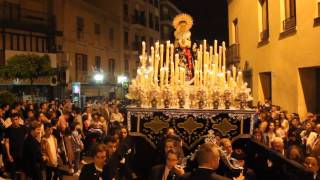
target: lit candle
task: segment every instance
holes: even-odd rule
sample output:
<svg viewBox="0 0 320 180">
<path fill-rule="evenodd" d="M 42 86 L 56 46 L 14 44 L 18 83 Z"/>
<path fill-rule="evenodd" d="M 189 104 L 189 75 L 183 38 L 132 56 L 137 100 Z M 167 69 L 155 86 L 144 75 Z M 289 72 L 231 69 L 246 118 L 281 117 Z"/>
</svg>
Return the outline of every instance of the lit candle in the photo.
<svg viewBox="0 0 320 180">
<path fill-rule="evenodd" d="M 236 67 L 234 65 L 232 68 L 232 75 L 234 80 L 236 80 Z"/>
<path fill-rule="evenodd" d="M 214 40 L 214 54 L 217 54 L 218 53 L 217 49 L 218 51 L 217 47 L 218 49 L 218 41 L 216 40 Z"/>
<path fill-rule="evenodd" d="M 165 68 L 166 66 L 165 75 L 165 79 L 166 85 L 168 85 L 169 75 L 169 63 L 170 53 L 169 55 L 170 51 L 170 41 L 167 41 L 166 44 L 166 64 Z"/>
<path fill-rule="evenodd" d="M 159 56 L 157 53 L 155 56 L 155 62 L 154 77 L 154 82 L 157 86 L 158 84 L 158 78 L 159 64 Z"/>
<path fill-rule="evenodd" d="M 164 74 L 164 68 L 162 68 L 164 67 L 160 68 L 160 88 L 162 89 L 163 88 Z"/>
<path fill-rule="evenodd" d="M 175 54 L 175 68 L 174 72 L 175 72 L 174 80 L 176 85 L 178 84 L 178 79 L 179 71 L 178 66 L 179 68 L 179 54 Z"/>
<path fill-rule="evenodd" d="M 172 43 L 170 46 L 171 53 L 170 51 L 170 84 L 172 84 L 173 86 L 174 82 L 174 77 L 173 79 L 174 75 L 174 46 Z"/>
<path fill-rule="evenodd" d="M 146 45 L 144 41 L 142 43 L 142 56 L 145 56 L 146 49 Z"/>
<path fill-rule="evenodd" d="M 221 67 L 222 69 L 222 48 L 223 47 L 219 46 L 219 72 L 223 71 L 222 70 Z"/>
<path fill-rule="evenodd" d="M 160 46 L 160 68 L 164 67 L 163 66 L 163 59 L 164 53 L 163 55 L 164 51 L 164 47 L 162 43 Z"/>
<path fill-rule="evenodd" d="M 222 43 L 222 51 L 223 55 L 222 53 L 223 62 L 223 66 L 226 68 L 227 67 L 226 64 L 226 48 L 224 40 Z"/>
<path fill-rule="evenodd" d="M 212 69 L 212 67 L 211 67 L 214 62 L 212 61 L 213 59 L 213 48 L 214 47 L 210 46 L 209 51 L 209 62 L 208 63 L 209 67 L 207 68 Z"/>
<path fill-rule="evenodd" d="M 228 87 L 230 87 L 231 73 L 228 69 L 227 74 L 227 79 Z"/>
</svg>

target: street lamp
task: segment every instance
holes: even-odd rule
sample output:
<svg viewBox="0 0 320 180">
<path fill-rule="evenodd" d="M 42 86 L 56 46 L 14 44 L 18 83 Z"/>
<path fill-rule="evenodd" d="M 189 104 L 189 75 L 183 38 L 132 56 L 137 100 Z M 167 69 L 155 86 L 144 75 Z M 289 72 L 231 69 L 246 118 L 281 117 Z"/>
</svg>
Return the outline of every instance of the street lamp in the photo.
<svg viewBox="0 0 320 180">
<path fill-rule="evenodd" d="M 96 71 L 93 77 L 94 81 L 95 79 L 96 85 L 97 83 L 99 87 L 98 88 L 98 95 L 100 99 L 100 86 L 103 82 L 104 78 L 104 74 L 99 71 Z"/>
<path fill-rule="evenodd" d="M 122 75 L 121 75 L 117 77 L 117 80 L 118 84 L 122 84 L 128 81 L 128 78 L 126 76 Z"/>
</svg>

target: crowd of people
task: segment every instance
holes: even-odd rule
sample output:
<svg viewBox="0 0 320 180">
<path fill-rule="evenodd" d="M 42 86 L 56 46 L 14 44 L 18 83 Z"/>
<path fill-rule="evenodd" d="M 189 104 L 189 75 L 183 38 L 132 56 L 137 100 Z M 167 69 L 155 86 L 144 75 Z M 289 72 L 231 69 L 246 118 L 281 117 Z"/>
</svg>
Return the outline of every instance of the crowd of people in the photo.
<svg viewBox="0 0 320 180">
<path fill-rule="evenodd" d="M 246 166 L 247 157 L 244 151 L 233 147 L 232 140 L 227 138 L 217 139 L 215 143 L 205 142 L 197 150 L 193 157 L 194 162 L 190 162 L 190 157 L 185 155 L 182 139 L 176 134 L 174 129 L 169 128 L 163 137 L 161 143 L 157 144 L 157 152 L 153 166 L 148 168 L 148 172 L 137 172 L 137 164 L 142 165 L 135 156 L 135 141 L 131 136 L 125 125 L 125 114 L 120 112 L 119 105 L 116 101 L 110 102 L 106 100 L 97 104 L 88 103 L 84 109 L 77 108 L 68 100 L 61 102 L 54 100 L 37 105 L 27 102 L 0 105 L 0 135 L 1 149 L 0 166 L 3 177 L 10 177 L 14 179 L 23 179 L 42 180 L 61 179 L 67 175 L 76 177 L 82 180 L 90 179 L 123 180 L 139 179 L 162 180 L 226 179 L 231 178 L 239 180 L 252 180 L 259 179 L 259 161 L 256 168 L 250 168 Z M 261 143 L 289 159 L 301 164 L 314 175 L 313 179 L 320 179 L 319 170 L 320 144 L 320 121 L 319 116 L 309 113 L 303 121 L 297 113 L 289 114 L 278 107 L 267 102 L 263 105 L 258 107 L 254 117 L 255 127 L 252 137 L 254 141 Z M 235 175 L 227 172 L 221 164 L 224 160 L 232 162 L 234 166 L 243 168 L 241 172 Z"/>
</svg>

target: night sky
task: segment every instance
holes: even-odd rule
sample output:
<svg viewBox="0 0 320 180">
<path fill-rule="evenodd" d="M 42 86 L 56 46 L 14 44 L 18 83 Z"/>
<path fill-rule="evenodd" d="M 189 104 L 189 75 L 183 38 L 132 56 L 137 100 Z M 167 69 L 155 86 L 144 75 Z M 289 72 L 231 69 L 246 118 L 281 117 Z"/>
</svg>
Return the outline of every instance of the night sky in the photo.
<svg viewBox="0 0 320 180">
<path fill-rule="evenodd" d="M 203 40 L 205 37 L 211 44 L 213 40 L 216 39 L 220 41 L 224 40 L 224 41 L 228 42 L 228 29 L 227 4 L 227 0 L 170 0 L 175 3 L 180 10 L 189 14 L 193 17 L 194 23 L 191 31 L 192 33 L 192 41 Z"/>
</svg>

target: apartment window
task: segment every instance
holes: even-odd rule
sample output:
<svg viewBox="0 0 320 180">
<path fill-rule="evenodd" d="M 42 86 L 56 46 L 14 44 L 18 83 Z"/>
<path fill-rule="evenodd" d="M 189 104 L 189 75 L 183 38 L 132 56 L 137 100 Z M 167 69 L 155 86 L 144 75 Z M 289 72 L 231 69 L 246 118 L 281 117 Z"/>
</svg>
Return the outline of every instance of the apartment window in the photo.
<svg viewBox="0 0 320 180">
<path fill-rule="evenodd" d="M 149 27 L 152 29 L 154 29 L 154 23 L 153 14 L 151 13 L 149 13 Z"/>
<path fill-rule="evenodd" d="M 124 61 L 124 71 L 127 76 L 129 72 L 129 61 L 130 60 L 126 59 Z"/>
<path fill-rule="evenodd" d="M 77 29 L 76 30 L 77 38 L 78 40 L 82 40 L 84 35 L 84 19 L 81 17 L 77 17 L 76 20 L 76 25 Z"/>
<path fill-rule="evenodd" d="M 259 0 L 259 15 L 260 19 L 259 24 L 260 22 L 260 42 L 263 42 L 268 41 L 269 35 L 269 26 L 268 9 L 268 0 Z"/>
<path fill-rule="evenodd" d="M 94 31 L 96 35 L 100 35 L 101 31 L 100 33 L 100 24 L 96 23 L 94 25 Z"/>
<path fill-rule="evenodd" d="M 259 72 L 260 82 L 262 87 L 264 98 L 265 99 L 272 101 L 272 77 L 271 72 L 261 72 L 260 74 Z"/>
<path fill-rule="evenodd" d="M 146 25 L 146 16 L 144 11 L 141 11 L 140 14 L 140 24 L 144 26 Z"/>
<path fill-rule="evenodd" d="M 124 20 L 127 21 L 129 21 L 129 13 L 128 4 L 124 4 L 123 9 Z"/>
<path fill-rule="evenodd" d="M 294 0 L 284 0 L 285 2 L 284 6 L 285 18 L 283 22 L 283 31 L 287 31 L 293 29 L 295 29 L 296 23 L 296 1 Z"/>
<path fill-rule="evenodd" d="M 110 80 L 115 80 L 115 59 L 111 59 L 113 58 L 109 59 L 108 66 Z"/>
<path fill-rule="evenodd" d="M 114 30 L 115 29 L 111 28 L 109 30 L 109 40 L 112 48 L 114 45 Z"/>
<path fill-rule="evenodd" d="M 157 16 L 155 16 L 155 30 L 158 31 L 160 30 L 159 21 L 159 17 Z"/>
<path fill-rule="evenodd" d="M 127 49 L 129 48 L 129 34 L 126 30 L 124 33 L 124 48 Z"/>
<path fill-rule="evenodd" d="M 239 42 L 239 36 L 238 23 L 238 19 L 235 19 L 232 23 L 232 43 L 234 44 L 238 44 Z"/>
<path fill-rule="evenodd" d="M 87 74 L 88 67 L 87 69 L 88 64 L 87 59 L 87 55 L 78 53 L 76 53 L 76 67 L 75 65 L 76 71 L 76 80 L 79 81 L 84 81 L 85 74 L 86 76 Z"/>
<path fill-rule="evenodd" d="M 95 68 L 98 70 L 100 70 L 101 66 L 101 57 L 99 56 L 95 56 Z"/>
</svg>

